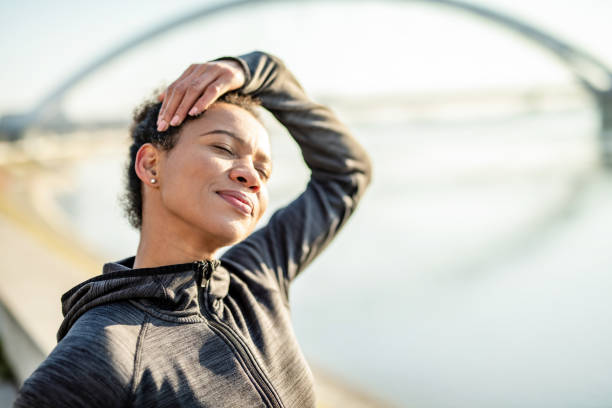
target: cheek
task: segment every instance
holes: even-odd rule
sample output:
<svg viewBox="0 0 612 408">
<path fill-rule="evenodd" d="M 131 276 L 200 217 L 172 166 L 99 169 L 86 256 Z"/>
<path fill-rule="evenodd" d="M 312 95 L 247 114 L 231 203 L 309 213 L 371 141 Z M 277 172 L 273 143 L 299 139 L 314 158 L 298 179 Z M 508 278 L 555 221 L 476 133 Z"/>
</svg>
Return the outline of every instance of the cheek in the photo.
<svg viewBox="0 0 612 408">
<path fill-rule="evenodd" d="M 177 155 L 167 162 L 161 188 L 162 200 L 176 212 L 186 215 L 192 213 L 197 214 L 201 213 L 201 205 L 207 205 L 207 200 L 211 199 L 210 192 L 223 175 L 224 169 L 222 164 L 204 155 L 185 155 L 181 157 Z"/>
<path fill-rule="evenodd" d="M 267 209 L 268 203 L 268 192 L 266 187 L 263 187 L 261 191 L 260 192 L 259 203 L 260 201 L 260 209 L 257 221 L 261 218 Z"/>
<path fill-rule="evenodd" d="M 182 157 L 176 157 L 174 161 L 170 163 L 167 169 L 171 178 L 173 183 L 185 185 L 189 185 L 193 188 L 206 185 L 219 179 L 227 171 L 227 163 L 210 156 L 205 152 L 198 154 L 197 151 L 190 154 L 187 154 Z"/>
<path fill-rule="evenodd" d="M 183 200 L 190 199 L 195 192 L 194 183 L 197 178 L 193 176 L 195 173 L 193 169 L 185 163 L 183 164 L 175 165 L 166 169 L 167 170 L 165 174 L 163 187 L 165 187 L 162 191 L 166 199 L 182 201 Z"/>
</svg>

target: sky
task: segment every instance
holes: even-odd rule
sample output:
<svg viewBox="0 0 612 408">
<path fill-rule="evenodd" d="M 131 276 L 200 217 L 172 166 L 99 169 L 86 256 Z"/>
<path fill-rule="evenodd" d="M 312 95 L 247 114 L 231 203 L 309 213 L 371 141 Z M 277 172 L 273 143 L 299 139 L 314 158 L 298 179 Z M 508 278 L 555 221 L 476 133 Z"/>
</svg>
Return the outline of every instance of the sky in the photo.
<svg viewBox="0 0 612 408">
<path fill-rule="evenodd" d="M 155 88 L 173 81 L 189 63 L 257 48 L 268 50 L 282 56 L 308 89 L 315 93 L 358 94 L 405 92 L 419 93 L 472 90 L 479 88 L 503 88 L 569 82 L 569 73 L 549 54 L 504 30 L 460 12 L 422 1 L 408 2 L 361 2 L 354 4 L 343 2 L 310 2 L 306 6 L 293 2 L 279 2 L 245 7 L 182 27 L 134 50 L 96 73 L 79 85 L 66 101 L 66 109 L 78 116 L 104 112 L 109 116 L 122 115 Z M 24 111 L 83 65 L 129 38 L 168 20 L 215 2 L 190 0 L 166 1 L 119 1 L 93 2 L 28 0 L 17 2 L 2 0 L 0 4 L 0 51 L 3 55 L 0 102 L 0 114 Z M 489 0 L 476 3 L 522 18 L 587 50 L 612 66 L 612 51 L 605 42 L 612 32 L 606 17 L 612 15 L 612 2 L 605 0 Z"/>
</svg>

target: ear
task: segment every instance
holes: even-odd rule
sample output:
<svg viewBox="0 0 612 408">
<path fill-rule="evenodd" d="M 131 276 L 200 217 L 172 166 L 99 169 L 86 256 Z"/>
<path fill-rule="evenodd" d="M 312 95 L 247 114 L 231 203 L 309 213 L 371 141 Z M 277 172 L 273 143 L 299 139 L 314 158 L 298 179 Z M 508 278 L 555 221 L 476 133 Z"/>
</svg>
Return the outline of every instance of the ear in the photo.
<svg viewBox="0 0 612 408">
<path fill-rule="evenodd" d="M 156 189 L 159 184 L 159 173 L 157 169 L 160 159 L 160 150 L 150 143 L 144 143 L 139 149 L 136 155 L 135 164 L 135 172 L 143 184 Z"/>
</svg>

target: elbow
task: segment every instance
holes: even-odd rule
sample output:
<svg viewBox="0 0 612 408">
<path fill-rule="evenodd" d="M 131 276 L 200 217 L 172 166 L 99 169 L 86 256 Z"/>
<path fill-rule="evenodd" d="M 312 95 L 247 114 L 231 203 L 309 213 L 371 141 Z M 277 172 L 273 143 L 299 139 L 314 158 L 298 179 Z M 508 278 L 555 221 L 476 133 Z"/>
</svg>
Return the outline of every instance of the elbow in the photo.
<svg viewBox="0 0 612 408">
<path fill-rule="evenodd" d="M 363 165 L 364 169 L 363 172 L 365 180 L 365 184 L 364 187 L 368 187 L 371 182 L 372 178 L 372 162 L 370 156 L 366 153 L 364 153 Z"/>
<path fill-rule="evenodd" d="M 354 193 L 355 198 L 360 199 L 363 194 L 372 181 L 372 162 L 370 157 L 364 150 L 358 159 L 356 167 L 357 171 L 355 174 L 354 185 L 356 187 Z"/>
</svg>

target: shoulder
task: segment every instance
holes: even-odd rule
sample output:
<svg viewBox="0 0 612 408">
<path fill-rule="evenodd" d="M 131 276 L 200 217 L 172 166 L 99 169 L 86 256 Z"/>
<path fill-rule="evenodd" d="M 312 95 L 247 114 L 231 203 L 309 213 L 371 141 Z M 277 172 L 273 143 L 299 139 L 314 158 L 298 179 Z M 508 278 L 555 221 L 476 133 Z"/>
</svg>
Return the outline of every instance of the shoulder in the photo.
<svg viewBox="0 0 612 408">
<path fill-rule="evenodd" d="M 57 344 L 58 349 L 69 349 L 80 348 L 83 344 L 88 347 L 83 353 L 99 355 L 115 366 L 121 366 L 133 359 L 139 335 L 145 320 L 145 314 L 128 302 L 118 302 L 111 304 L 99 306 L 88 311 L 77 320 L 64 339 Z"/>
<path fill-rule="evenodd" d="M 69 330 L 65 338 L 60 341 L 59 345 L 66 339 L 73 339 L 72 341 L 85 338 L 91 340 L 104 338 L 106 340 L 99 345 L 103 346 L 108 344 L 108 340 L 120 340 L 129 341 L 134 334 L 138 335 L 138 332 L 145 319 L 145 313 L 133 305 L 128 301 L 122 301 L 98 306 L 89 310 L 82 315 Z"/>
<path fill-rule="evenodd" d="M 125 314 L 120 312 L 132 312 L 132 308 L 118 304 L 97 307 L 87 312 L 80 318 L 45 360 L 26 381 L 19 392 L 15 407 L 46 406 L 60 407 L 85 406 L 93 407 L 100 406 L 122 406 L 129 398 L 133 371 L 135 350 L 140 329 L 137 313 Z"/>
</svg>

